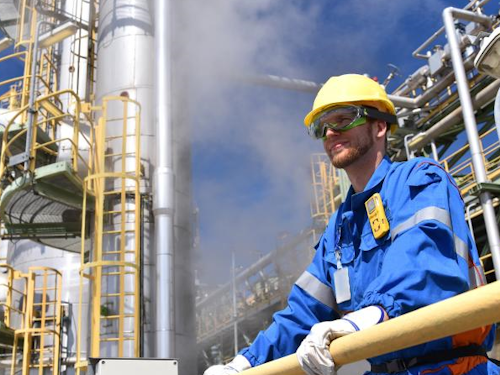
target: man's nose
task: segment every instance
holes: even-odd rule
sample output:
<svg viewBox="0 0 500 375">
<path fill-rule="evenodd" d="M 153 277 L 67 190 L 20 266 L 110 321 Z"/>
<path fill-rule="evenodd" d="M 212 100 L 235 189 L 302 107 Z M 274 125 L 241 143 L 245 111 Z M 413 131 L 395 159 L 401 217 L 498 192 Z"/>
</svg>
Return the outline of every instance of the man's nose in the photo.
<svg viewBox="0 0 500 375">
<path fill-rule="evenodd" d="M 331 136 L 335 136 L 340 134 L 340 131 L 332 129 L 333 128 L 326 128 L 325 137 L 329 138 L 327 137 Z"/>
</svg>

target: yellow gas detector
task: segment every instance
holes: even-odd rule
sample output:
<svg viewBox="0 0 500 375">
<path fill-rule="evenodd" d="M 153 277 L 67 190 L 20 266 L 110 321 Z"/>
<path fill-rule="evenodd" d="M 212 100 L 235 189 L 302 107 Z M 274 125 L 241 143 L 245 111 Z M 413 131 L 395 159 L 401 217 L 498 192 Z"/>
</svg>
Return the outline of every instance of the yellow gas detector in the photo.
<svg viewBox="0 0 500 375">
<path fill-rule="evenodd" d="M 379 193 L 374 193 L 365 203 L 366 210 L 373 234 L 376 239 L 383 237 L 389 230 L 389 224 L 386 216 L 381 197 Z"/>
</svg>

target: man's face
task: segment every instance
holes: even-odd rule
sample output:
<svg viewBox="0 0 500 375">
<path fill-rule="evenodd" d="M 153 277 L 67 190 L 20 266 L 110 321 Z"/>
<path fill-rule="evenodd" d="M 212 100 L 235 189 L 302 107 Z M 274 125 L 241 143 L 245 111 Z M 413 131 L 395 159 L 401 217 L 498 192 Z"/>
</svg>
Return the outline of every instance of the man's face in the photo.
<svg viewBox="0 0 500 375">
<path fill-rule="evenodd" d="M 345 169 L 363 157 L 374 146 L 375 138 L 370 121 L 365 124 L 343 132 L 327 129 L 326 134 L 326 138 L 324 141 L 324 148 L 334 167 Z"/>
</svg>

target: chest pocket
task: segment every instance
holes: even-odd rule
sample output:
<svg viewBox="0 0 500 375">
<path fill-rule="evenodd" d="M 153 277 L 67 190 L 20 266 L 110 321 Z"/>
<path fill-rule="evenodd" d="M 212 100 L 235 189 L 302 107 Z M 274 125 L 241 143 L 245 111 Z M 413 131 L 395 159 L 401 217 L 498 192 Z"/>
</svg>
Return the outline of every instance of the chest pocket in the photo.
<svg viewBox="0 0 500 375">
<path fill-rule="evenodd" d="M 361 252 L 367 252 L 375 249 L 381 247 L 386 247 L 390 244 L 391 240 L 390 235 L 390 231 L 380 239 L 375 239 L 375 238 L 368 224 L 368 231 L 364 231 L 361 237 L 360 248 Z"/>
<path fill-rule="evenodd" d="M 368 228 L 365 227 L 361 237 L 359 258 L 357 262 L 358 267 L 357 268 L 356 276 L 360 284 L 366 286 L 375 278 L 380 274 L 386 249 L 389 247 L 392 241 L 390 235 L 390 231 L 380 239 L 375 239 L 375 238 L 368 223 Z"/>
</svg>

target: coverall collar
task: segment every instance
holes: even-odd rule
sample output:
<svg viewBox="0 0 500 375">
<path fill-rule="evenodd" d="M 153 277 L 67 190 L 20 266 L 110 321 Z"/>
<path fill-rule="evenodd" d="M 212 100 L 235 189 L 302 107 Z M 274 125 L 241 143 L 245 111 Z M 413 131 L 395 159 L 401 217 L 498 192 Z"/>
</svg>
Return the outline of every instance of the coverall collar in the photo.
<svg viewBox="0 0 500 375">
<path fill-rule="evenodd" d="M 389 170 L 392 163 L 388 156 L 384 156 L 382 160 L 371 177 L 365 188 L 363 192 L 355 193 L 352 184 L 346 197 L 345 201 L 347 204 L 347 208 L 354 210 L 358 209 L 360 205 L 364 205 L 364 203 L 370 196 L 374 194 L 376 189 L 383 181 L 385 177 Z"/>
</svg>

